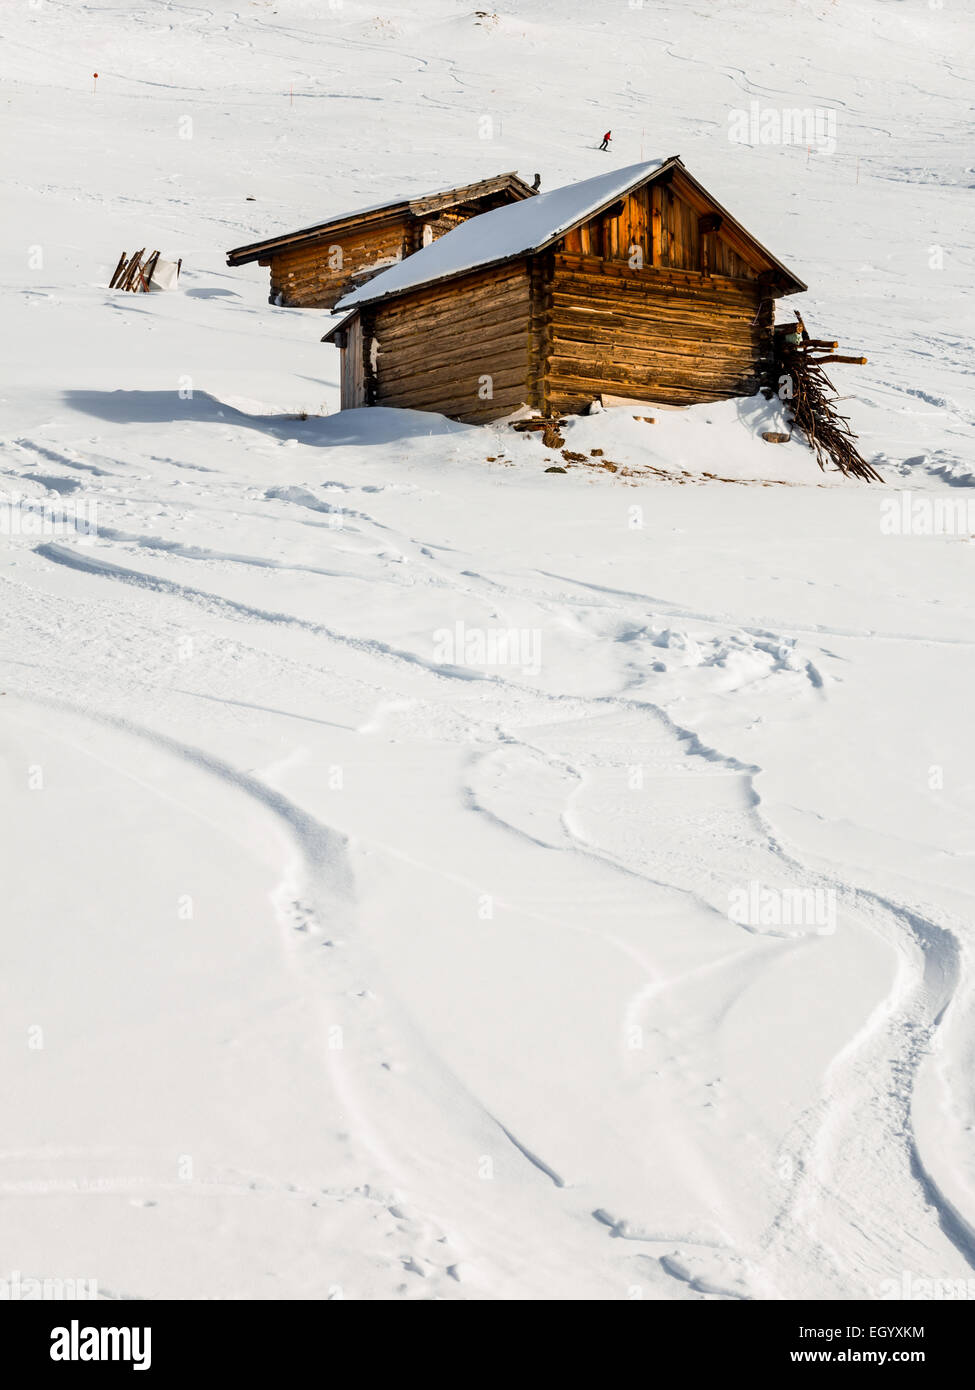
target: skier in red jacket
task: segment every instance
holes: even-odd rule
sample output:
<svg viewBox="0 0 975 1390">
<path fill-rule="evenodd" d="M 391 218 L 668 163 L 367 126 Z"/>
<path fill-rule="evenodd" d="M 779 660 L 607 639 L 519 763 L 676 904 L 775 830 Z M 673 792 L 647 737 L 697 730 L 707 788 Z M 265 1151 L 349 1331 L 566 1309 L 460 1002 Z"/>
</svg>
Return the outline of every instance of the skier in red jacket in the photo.
<svg viewBox="0 0 975 1390">
<path fill-rule="evenodd" d="M 602 142 L 599 148 L 604 151 L 609 149 L 609 145 L 612 137 L 611 131 L 608 131 L 604 134 Z"/>
</svg>

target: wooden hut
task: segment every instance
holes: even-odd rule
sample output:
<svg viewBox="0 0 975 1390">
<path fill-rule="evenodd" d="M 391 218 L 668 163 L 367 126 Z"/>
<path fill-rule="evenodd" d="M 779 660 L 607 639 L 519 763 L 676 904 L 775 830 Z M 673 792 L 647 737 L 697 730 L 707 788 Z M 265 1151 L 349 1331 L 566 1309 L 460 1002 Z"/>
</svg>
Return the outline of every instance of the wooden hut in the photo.
<svg viewBox="0 0 975 1390">
<path fill-rule="evenodd" d="M 675 405 L 752 395 L 772 371 L 774 299 L 806 288 L 691 176 L 677 156 L 601 175 L 479 216 L 343 297 L 336 308 L 346 316 L 323 337 L 341 347 L 341 408 L 381 405 L 430 410 L 470 423 L 497 419 L 526 405 L 544 413 L 580 411 L 601 393 Z"/>
<path fill-rule="evenodd" d="M 282 306 L 329 308 L 345 293 L 373 275 L 428 245 L 470 217 L 531 197 L 536 190 L 513 173 L 506 173 L 480 182 L 412 199 L 401 199 L 334 218 L 300 230 L 235 248 L 227 252 L 227 264 L 235 267 L 255 261 L 270 268 L 270 302 Z"/>
</svg>

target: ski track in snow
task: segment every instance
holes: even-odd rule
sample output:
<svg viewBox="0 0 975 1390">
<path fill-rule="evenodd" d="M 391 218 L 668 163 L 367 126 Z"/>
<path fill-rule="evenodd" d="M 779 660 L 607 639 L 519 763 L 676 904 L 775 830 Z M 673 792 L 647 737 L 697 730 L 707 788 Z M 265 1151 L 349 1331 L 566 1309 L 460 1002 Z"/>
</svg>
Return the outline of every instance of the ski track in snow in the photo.
<svg viewBox="0 0 975 1390">
<path fill-rule="evenodd" d="M 708 745 L 691 729 L 677 725 L 664 707 L 623 693 L 570 698 L 576 721 L 600 717 L 605 711 L 635 719 L 643 737 L 653 721 L 685 776 L 700 776 L 699 768 L 736 782 L 748 837 L 723 851 L 719 842 L 683 843 L 679 858 L 666 851 L 637 862 L 592 838 L 579 820 L 588 778 L 565 754 L 542 748 L 503 727 L 498 751 L 520 747 L 541 760 L 563 787 L 554 840 L 560 852 L 593 857 L 625 875 L 649 879 L 719 913 L 726 888 L 741 878 L 743 852 L 755 861 L 748 876 L 765 880 L 782 868 L 794 885 L 835 889 L 843 911 L 880 936 L 905 960 L 911 982 L 885 1003 L 828 1068 L 823 1095 L 797 1120 L 791 1145 L 798 1174 L 795 1190 L 751 1250 L 725 1246 L 723 1276 L 715 1274 L 712 1258 L 696 1264 L 696 1233 L 664 1237 L 645 1232 L 624 1213 L 613 1213 L 611 1233 L 651 1244 L 678 1243 L 685 1254 L 661 1257 L 665 1272 L 697 1291 L 728 1296 L 790 1296 L 778 1270 L 802 1254 L 838 1292 L 854 1290 L 873 1241 L 884 1241 L 883 1230 L 871 1231 L 861 1214 L 855 1226 L 865 1246 L 858 1250 L 845 1217 L 856 1197 L 898 1180 L 903 1189 L 898 1211 L 912 1210 L 919 1241 L 930 1247 L 935 1220 L 968 1260 L 972 1249 L 972 1227 L 938 1188 L 911 1131 L 910 1114 L 918 1067 L 957 984 L 959 946 L 949 930 L 875 894 L 865 894 L 839 877 L 814 871 L 765 819 L 756 782 L 762 771 Z M 45 562 L 71 567 L 94 580 L 121 582 L 244 624 L 251 638 L 255 623 L 296 625 L 327 644 L 349 646 L 372 662 L 394 660 L 397 670 L 422 673 L 426 679 L 482 681 L 478 672 L 439 666 L 374 640 L 347 637 L 292 614 L 259 610 L 199 587 L 132 570 L 98 558 L 77 544 L 41 543 L 33 552 Z M 331 876 L 344 858 L 343 840 L 272 789 L 203 752 L 184 748 L 142 728 L 138 736 L 151 738 L 258 799 L 287 824 L 312 882 L 327 868 Z M 882 1108 L 887 1146 L 876 1146 L 868 1166 L 861 1156 L 837 1210 L 835 1189 L 865 1105 Z M 487 680 L 500 697 L 529 695 L 563 721 L 565 696 L 548 696 L 508 677 L 492 674 Z M 359 1135 L 402 1184 L 404 1176 L 372 1131 L 371 1120 L 345 1089 L 342 1105 L 355 1110 Z M 539 846 L 554 842 L 510 823 L 501 809 L 471 790 L 468 806 Z M 628 1010 L 638 1014 L 659 990 L 681 990 L 694 973 L 643 985 Z M 502 1131 L 527 1161 L 562 1188 L 567 1180 L 499 1122 Z M 193 568 L 201 562 L 238 560 L 179 545 L 172 553 L 162 544 L 159 552 Z M 760 628 L 750 635 L 754 650 L 787 651 L 787 640 Z M 561 607 L 561 599 L 521 591 L 518 598 L 539 605 L 547 626 Z M 639 594 L 602 594 L 622 600 L 620 629 L 633 640 L 625 611 L 635 599 L 659 609 L 666 606 Z M 293 883 L 277 909 L 288 918 L 301 894 Z M 809 677 L 812 660 L 790 675 L 818 692 L 822 683 Z M 499 585 L 493 581 L 480 587 L 495 596 Z M 613 934 L 595 929 L 613 950 Z M 140 539 L 107 531 L 127 543 Z M 322 912 L 313 910 L 322 933 Z M 449 584 L 453 569 L 439 577 Z"/>
</svg>

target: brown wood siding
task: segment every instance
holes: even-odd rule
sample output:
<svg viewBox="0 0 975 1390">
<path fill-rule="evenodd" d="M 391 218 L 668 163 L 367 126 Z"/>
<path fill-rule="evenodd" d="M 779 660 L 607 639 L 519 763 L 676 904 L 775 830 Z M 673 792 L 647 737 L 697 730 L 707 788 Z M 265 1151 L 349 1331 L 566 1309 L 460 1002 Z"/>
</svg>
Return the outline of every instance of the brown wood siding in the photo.
<svg viewBox="0 0 975 1390">
<path fill-rule="evenodd" d="M 615 207 L 568 233 L 561 244 L 567 254 L 600 256 L 607 260 L 639 263 L 633 249 L 638 247 L 643 265 L 697 271 L 703 269 L 701 220 L 710 210 L 709 205 L 696 198 L 691 202 L 689 186 L 685 197 L 684 186 L 676 176 L 671 182 L 638 189 L 622 200 L 622 208 Z M 710 273 L 736 278 L 757 278 L 761 267 L 745 260 L 739 253 L 740 239 L 721 227 L 707 234 Z"/>
<path fill-rule="evenodd" d="M 550 339 L 554 261 L 554 252 L 549 251 L 533 255 L 528 262 L 531 301 L 529 324 L 529 371 L 526 403 L 543 414 L 548 414 L 546 391 L 548 361 L 550 353 Z"/>
<path fill-rule="evenodd" d="M 363 281 L 362 272 L 408 253 L 413 248 L 406 245 L 407 223 L 405 218 L 394 223 L 371 229 L 366 228 L 322 244 L 281 253 L 270 259 L 271 279 L 269 301 L 291 307 L 331 308 L 344 293 Z"/>
<path fill-rule="evenodd" d="M 362 324 L 357 314 L 343 330 L 344 342 L 341 351 L 340 378 L 340 408 L 344 410 L 358 408 L 368 404 L 365 382 Z"/>
<path fill-rule="evenodd" d="M 280 252 L 260 264 L 270 266 L 271 276 L 269 301 L 288 307 L 331 308 L 346 293 L 369 277 L 367 271 L 384 268 L 393 260 L 413 254 L 431 239 L 436 240 L 467 219 L 467 214 L 445 210 L 420 218 L 408 213 L 393 221 L 359 228 L 318 244 Z M 424 229 L 430 228 L 425 242 Z"/>
<path fill-rule="evenodd" d="M 637 270 L 597 258 L 560 253 L 555 255 L 548 318 L 544 394 L 551 410 L 579 411 L 601 392 L 675 404 L 715 400 L 753 394 L 767 379 L 771 356 L 772 303 L 759 281 L 654 267 Z"/>
<path fill-rule="evenodd" d="M 363 349 L 368 365 L 373 335 L 377 342 L 374 404 L 435 411 L 465 422 L 484 422 L 502 417 L 526 402 L 528 393 L 530 304 L 528 268 L 524 261 L 458 279 L 445 286 L 433 287 L 372 306 L 372 328 L 364 324 Z M 485 378 L 490 378 L 491 395 L 485 399 Z"/>
</svg>

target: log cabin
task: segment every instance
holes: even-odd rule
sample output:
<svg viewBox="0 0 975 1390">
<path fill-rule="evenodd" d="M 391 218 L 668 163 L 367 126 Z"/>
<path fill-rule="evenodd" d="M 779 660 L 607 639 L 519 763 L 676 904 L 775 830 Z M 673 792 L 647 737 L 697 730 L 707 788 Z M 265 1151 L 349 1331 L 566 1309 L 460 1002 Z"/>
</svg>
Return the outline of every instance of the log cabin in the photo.
<svg viewBox="0 0 975 1390">
<path fill-rule="evenodd" d="M 227 251 L 227 265 L 239 266 L 254 262 L 270 269 L 270 303 L 289 307 L 331 308 L 342 295 L 373 275 L 426 246 L 471 217 L 533 196 L 536 190 L 511 172 L 472 184 L 410 199 L 399 199 Z"/>
<path fill-rule="evenodd" d="M 342 318 L 322 339 L 340 346 L 341 408 L 381 405 L 433 411 L 472 424 L 502 418 L 525 405 L 545 415 L 581 411 L 602 394 L 677 406 L 752 395 L 772 377 L 774 300 L 807 287 L 733 218 L 675 157 L 608 173 L 479 215 L 337 301 Z"/>
</svg>

